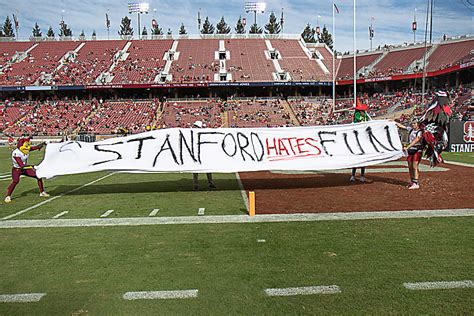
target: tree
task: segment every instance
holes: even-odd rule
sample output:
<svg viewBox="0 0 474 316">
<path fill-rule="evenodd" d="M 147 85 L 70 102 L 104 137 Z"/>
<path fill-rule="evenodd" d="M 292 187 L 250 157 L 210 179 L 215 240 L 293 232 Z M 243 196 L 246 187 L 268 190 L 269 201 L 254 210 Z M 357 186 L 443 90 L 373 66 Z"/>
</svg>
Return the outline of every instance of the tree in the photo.
<svg viewBox="0 0 474 316">
<path fill-rule="evenodd" d="M 216 26 L 216 34 L 229 34 L 231 30 L 231 29 L 227 24 L 224 19 L 224 17 L 223 15 L 220 21 Z"/>
<path fill-rule="evenodd" d="M 277 19 L 273 11 L 272 11 L 269 18 L 269 23 L 265 25 L 265 33 L 268 34 L 278 34 L 281 32 L 281 28 L 280 23 L 277 22 Z"/>
<path fill-rule="evenodd" d="M 237 22 L 237 24 L 235 28 L 235 32 L 238 34 L 245 34 L 245 28 L 242 22 L 242 19 L 240 15 L 239 18 Z"/>
<path fill-rule="evenodd" d="M 214 34 L 215 29 L 213 25 L 210 22 L 208 17 L 207 16 L 203 25 L 203 27 L 201 31 L 201 34 Z"/>
<path fill-rule="evenodd" d="M 4 37 L 3 31 L 0 27 L 0 37 Z"/>
<path fill-rule="evenodd" d="M 148 34 L 146 27 L 144 25 L 142 32 L 141 36 L 142 35 L 143 36 L 147 36 Z"/>
<path fill-rule="evenodd" d="M 152 35 L 163 35 L 162 27 L 161 29 L 157 23 L 156 25 L 152 27 Z"/>
<path fill-rule="evenodd" d="M 184 23 L 182 23 L 179 30 L 179 34 L 182 35 L 186 35 L 187 33 L 187 32 L 185 28 Z"/>
<path fill-rule="evenodd" d="M 32 30 L 32 36 L 35 37 L 42 37 L 42 33 L 40 28 L 37 22 L 36 21 L 34 28 Z"/>
<path fill-rule="evenodd" d="M 253 24 L 250 29 L 249 34 L 262 34 L 263 32 L 262 28 L 258 27 L 258 25 L 257 24 Z"/>
<path fill-rule="evenodd" d="M 60 31 L 59 36 L 61 37 L 63 37 L 68 36 L 66 37 L 72 36 L 72 32 L 71 30 L 64 21 L 61 21 L 60 26 Z"/>
<path fill-rule="evenodd" d="M 328 47 L 332 49 L 333 45 L 332 35 L 330 34 L 325 25 L 324 25 L 319 42 L 321 43 L 325 43 Z"/>
<path fill-rule="evenodd" d="M 301 36 L 306 43 L 314 43 L 316 42 L 315 37 L 315 30 L 311 28 L 310 24 L 308 23 L 302 33 Z"/>
<path fill-rule="evenodd" d="M 166 34 L 171 36 L 172 35 L 172 31 L 170 27 L 167 32 L 168 33 Z"/>
<path fill-rule="evenodd" d="M 123 37 L 126 36 L 132 36 L 133 34 L 133 29 L 131 26 L 131 19 L 130 19 L 126 16 L 122 18 L 121 22 L 120 29 L 118 32 L 119 35 Z"/>
<path fill-rule="evenodd" d="M 54 38 L 55 36 L 55 34 L 53 28 L 50 26 L 47 32 L 47 37 L 50 38 Z"/>
<path fill-rule="evenodd" d="M 97 36 L 96 33 L 95 29 L 94 31 L 93 29 L 92 35 L 92 39 L 95 40 Z"/>
<path fill-rule="evenodd" d="M 4 37 L 15 37 L 14 31 L 13 30 L 13 26 L 11 21 L 8 15 L 7 16 L 4 23 L 3 27 L 3 31 Z"/>
<path fill-rule="evenodd" d="M 80 40 L 85 40 L 85 34 L 83 29 L 79 37 Z"/>
</svg>

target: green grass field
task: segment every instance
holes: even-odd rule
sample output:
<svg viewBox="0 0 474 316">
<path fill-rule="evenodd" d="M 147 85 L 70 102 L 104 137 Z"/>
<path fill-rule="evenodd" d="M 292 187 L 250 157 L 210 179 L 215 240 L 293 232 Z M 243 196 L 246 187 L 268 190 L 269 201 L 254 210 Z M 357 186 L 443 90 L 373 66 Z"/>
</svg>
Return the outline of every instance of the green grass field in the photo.
<svg viewBox="0 0 474 316">
<path fill-rule="evenodd" d="M 1 271 L 0 294 L 33 293 L 48 293 L 41 301 L 34 303 L 0 303 L 0 315 L 146 315 L 203 314 L 208 315 L 241 314 L 250 315 L 331 314 L 470 314 L 474 309 L 474 289 L 410 291 L 403 287 L 403 282 L 474 280 L 474 217 L 450 218 L 271 223 L 259 224 L 204 224 L 78 228 L 44 228 L 0 229 L 0 263 Z M 154 208 L 160 208 L 159 216 L 194 216 L 200 207 L 206 208 L 206 215 L 243 215 L 246 211 L 235 175 L 216 175 L 218 190 L 208 191 L 203 176 L 200 193 L 192 191 L 191 174 L 154 174 L 142 175 L 114 174 L 98 182 L 44 204 L 13 219 L 47 219 L 63 211 L 69 211 L 63 218 L 98 218 L 105 210 L 113 209 L 115 217 L 146 217 Z M 0 203 L 0 217 L 4 217 L 42 202 L 33 179 L 22 178 L 10 204 Z M 186 290 L 199 289 L 198 298 L 178 300 L 148 300 L 126 301 L 121 296 L 128 291 Z M 317 285 L 338 285 L 342 292 L 337 294 L 284 297 L 267 297 L 263 290 L 267 288 L 303 287 Z M 107 172 L 63 177 L 46 181 L 46 189 L 55 197 L 107 175 Z M 0 150 L 0 176 L 10 172 L 9 152 L 4 148 Z M 10 181 L 7 176 L 0 184 L 0 189 L 3 193 Z M 38 163 L 42 155 L 34 154 L 31 162 Z"/>
<path fill-rule="evenodd" d="M 474 166 L 474 153 L 455 153 L 447 152 L 442 154 L 443 158 L 448 161 L 460 162 L 462 163 L 473 164 Z"/>
</svg>

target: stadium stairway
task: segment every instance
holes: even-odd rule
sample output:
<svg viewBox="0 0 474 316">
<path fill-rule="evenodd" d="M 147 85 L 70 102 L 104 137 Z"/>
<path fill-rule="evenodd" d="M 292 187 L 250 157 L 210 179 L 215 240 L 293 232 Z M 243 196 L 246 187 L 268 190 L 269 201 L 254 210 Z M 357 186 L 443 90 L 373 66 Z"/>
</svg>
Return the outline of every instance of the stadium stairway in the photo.
<svg viewBox="0 0 474 316">
<path fill-rule="evenodd" d="M 287 113 L 288 113 L 292 123 L 295 126 L 302 126 L 297 118 L 294 110 L 288 102 L 287 100 L 283 100 L 282 103 L 283 106 Z"/>
</svg>

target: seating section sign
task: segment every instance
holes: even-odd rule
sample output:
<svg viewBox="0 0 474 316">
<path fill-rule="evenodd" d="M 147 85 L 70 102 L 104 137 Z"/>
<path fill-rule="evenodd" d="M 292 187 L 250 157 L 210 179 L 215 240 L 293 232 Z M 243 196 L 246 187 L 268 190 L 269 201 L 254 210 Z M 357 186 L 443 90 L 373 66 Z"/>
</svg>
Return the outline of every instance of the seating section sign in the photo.
<svg viewBox="0 0 474 316">
<path fill-rule="evenodd" d="M 470 121 L 450 120 L 449 141 L 449 152 L 474 152 L 474 121 Z"/>
<path fill-rule="evenodd" d="M 50 178 L 56 176 L 108 170 L 139 173 L 154 172 L 220 172 L 224 173 L 269 170 L 329 170 L 368 166 L 398 159 L 403 156 L 402 146 L 396 125 L 390 121 L 372 121 L 364 123 L 340 125 L 281 128 L 244 128 L 194 129 L 176 128 L 157 130 L 125 137 L 114 138 L 92 143 L 73 141 L 47 145 L 44 159 L 37 168 L 38 177 Z"/>
</svg>

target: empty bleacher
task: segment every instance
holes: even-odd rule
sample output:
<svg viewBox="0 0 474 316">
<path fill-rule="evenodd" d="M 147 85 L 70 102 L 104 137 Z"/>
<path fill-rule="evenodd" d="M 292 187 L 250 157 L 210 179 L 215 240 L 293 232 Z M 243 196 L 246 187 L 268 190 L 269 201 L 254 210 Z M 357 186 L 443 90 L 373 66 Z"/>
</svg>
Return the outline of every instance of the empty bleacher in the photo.
<svg viewBox="0 0 474 316">
<path fill-rule="evenodd" d="M 273 64 L 272 60 L 266 58 L 265 51 L 267 48 L 263 39 L 233 39 L 231 40 L 226 40 L 225 43 L 226 50 L 230 51 L 230 59 L 227 63 L 228 67 L 227 66 L 228 71 L 232 73 L 232 77 L 234 81 L 247 81 L 254 82 L 273 81 L 273 74 L 276 70 Z"/>
<path fill-rule="evenodd" d="M 463 61 L 467 61 L 473 58 L 472 52 L 474 49 L 474 40 L 472 39 L 453 42 L 449 42 L 441 43 L 431 55 L 428 59 L 428 63 L 427 68 L 428 71 L 435 71 L 453 66 Z"/>
</svg>

